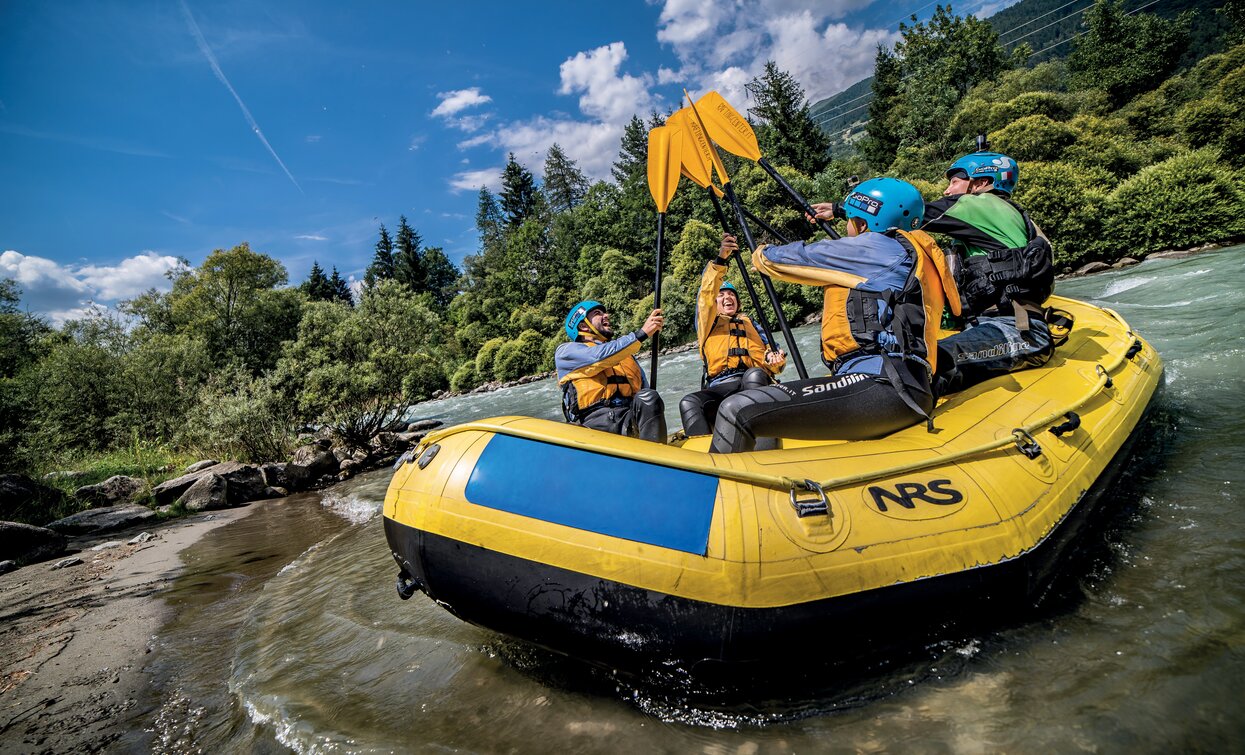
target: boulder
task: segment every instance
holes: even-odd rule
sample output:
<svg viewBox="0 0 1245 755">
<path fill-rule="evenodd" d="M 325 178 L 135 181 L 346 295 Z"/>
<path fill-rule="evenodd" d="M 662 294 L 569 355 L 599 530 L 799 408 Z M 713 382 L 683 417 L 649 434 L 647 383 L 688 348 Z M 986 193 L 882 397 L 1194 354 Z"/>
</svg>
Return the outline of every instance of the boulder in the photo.
<svg viewBox="0 0 1245 755">
<path fill-rule="evenodd" d="M 362 466 L 361 462 L 352 459 L 348 459 L 341 462 L 339 470 L 339 479 L 347 479 L 357 473 Z"/>
<path fill-rule="evenodd" d="M 1139 264 L 1140 260 L 1130 257 L 1123 257 L 1111 265 L 1114 270 Z"/>
<path fill-rule="evenodd" d="M 222 477 L 228 484 L 229 505 L 235 506 L 265 498 L 265 492 L 268 486 L 259 466 L 251 464 L 244 464 L 237 462 L 226 462 L 209 469 L 207 472 Z"/>
<path fill-rule="evenodd" d="M 265 490 L 265 498 L 271 499 L 285 497 L 289 495 L 289 491 L 285 488 L 281 487 L 270 487 Z"/>
<path fill-rule="evenodd" d="M 410 433 L 429 430 L 439 427 L 443 425 L 443 421 L 434 419 L 424 419 L 409 423 L 406 427 L 406 432 Z"/>
<path fill-rule="evenodd" d="M 26 524 L 10 522 L 0 522 L 0 560 L 11 561 L 20 564 L 26 564 L 55 557 L 64 552 L 67 539 L 61 534 L 53 530 Z"/>
<path fill-rule="evenodd" d="M 229 485 L 229 505 L 239 505 L 262 498 L 267 485 L 258 466 L 233 462 L 223 462 L 194 473 L 184 475 L 159 484 L 153 490 L 153 495 L 158 505 L 167 505 L 182 498 L 185 493 L 204 476 L 213 474 L 223 478 Z"/>
<path fill-rule="evenodd" d="M 291 463 L 285 466 L 285 476 L 287 484 L 283 486 L 273 486 L 276 487 L 283 487 L 291 491 L 296 491 L 306 489 L 310 484 L 313 478 L 308 468 L 297 464 Z"/>
<path fill-rule="evenodd" d="M 186 511 L 194 512 L 226 508 L 230 506 L 229 495 L 229 483 L 220 475 L 208 472 L 197 479 L 178 500 Z"/>
<path fill-rule="evenodd" d="M 0 575 L 16 570 L 19 565 L 15 561 L 9 560 L 0 561 Z"/>
<path fill-rule="evenodd" d="M 1084 276 L 1111 269 L 1110 265 L 1099 261 L 1095 261 L 1082 266 L 1073 272 L 1073 276 Z"/>
<path fill-rule="evenodd" d="M 318 445 L 308 445 L 299 448 L 294 452 L 291 462 L 286 468 L 287 474 L 291 473 L 291 467 L 301 467 L 310 480 L 324 474 L 335 473 L 340 462 L 329 450 Z M 301 476 L 300 472 L 293 473 Z"/>
<path fill-rule="evenodd" d="M 137 478 L 120 475 L 115 475 L 97 484 L 80 487 L 73 492 L 75 498 L 88 504 L 93 508 L 132 503 L 139 497 L 145 494 L 147 487 L 146 482 Z"/>
<path fill-rule="evenodd" d="M 259 466 L 265 484 L 270 487 L 290 487 L 287 472 L 287 463 L 266 463 Z"/>
<path fill-rule="evenodd" d="M 47 525 L 49 529 L 67 535 L 77 535 L 106 532 L 121 529 L 154 519 L 157 516 L 155 512 L 145 506 L 133 504 L 131 505 L 89 509 L 51 523 Z"/>
<path fill-rule="evenodd" d="M 220 463 L 218 460 L 207 459 L 196 462 L 189 465 L 184 469 L 183 474 L 189 474 L 202 471 Z"/>
<path fill-rule="evenodd" d="M 27 476 L 18 474 L 0 474 L 0 520 L 10 520 L 17 519 L 40 520 L 45 513 L 53 511 L 63 504 L 65 496 L 60 490 L 40 483 Z"/>
<path fill-rule="evenodd" d="M 78 557 L 70 557 L 57 562 L 57 563 L 52 566 L 52 570 L 56 570 L 83 564 L 83 560 Z"/>
</svg>

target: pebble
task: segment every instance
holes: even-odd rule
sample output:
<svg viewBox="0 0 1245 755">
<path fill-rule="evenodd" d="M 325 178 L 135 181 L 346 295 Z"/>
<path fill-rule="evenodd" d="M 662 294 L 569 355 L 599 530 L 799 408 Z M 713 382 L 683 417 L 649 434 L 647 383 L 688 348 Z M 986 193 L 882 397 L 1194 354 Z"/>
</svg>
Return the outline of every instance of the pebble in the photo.
<svg viewBox="0 0 1245 755">
<path fill-rule="evenodd" d="M 52 568 L 54 570 L 65 568 L 77 565 L 84 563 L 82 559 L 77 557 L 70 557 L 57 562 Z"/>
<path fill-rule="evenodd" d="M 127 544 L 139 544 L 148 542 L 158 537 L 153 533 L 144 531 L 130 540 L 129 540 Z"/>
<path fill-rule="evenodd" d="M 91 548 L 92 551 L 101 551 L 117 547 L 123 545 L 122 541 L 107 541 Z"/>
</svg>

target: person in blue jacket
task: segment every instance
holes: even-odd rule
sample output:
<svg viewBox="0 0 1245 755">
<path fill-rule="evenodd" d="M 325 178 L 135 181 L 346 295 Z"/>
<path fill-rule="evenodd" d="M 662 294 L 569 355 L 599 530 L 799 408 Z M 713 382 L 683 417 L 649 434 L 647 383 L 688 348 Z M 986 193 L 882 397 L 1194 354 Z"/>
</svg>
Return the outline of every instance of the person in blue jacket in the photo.
<svg viewBox="0 0 1245 755">
<path fill-rule="evenodd" d="M 946 304 L 958 314 L 960 301 L 941 249 L 921 227 L 925 203 L 916 187 L 893 178 L 875 178 L 857 185 L 840 206 L 848 225 L 845 238 L 758 248 L 752 257 L 754 268 L 777 279 L 823 287 L 822 360 L 832 370 L 830 375 L 745 390 L 722 401 L 714 427 L 711 452 L 726 453 L 754 450 L 758 436 L 803 439 L 862 439 L 879 437 L 926 420 L 935 405 L 930 383 L 936 357 L 938 318 Z M 815 206 L 819 218 L 837 214 L 831 202 Z"/>
<path fill-rule="evenodd" d="M 664 443 L 667 436 L 663 402 L 658 393 L 649 387 L 648 379 L 635 356 L 644 341 L 662 329 L 664 318 L 661 309 L 654 309 L 639 329 L 615 338 L 608 313 L 600 302 L 587 300 L 573 306 L 565 319 L 564 329 L 569 341 L 556 348 L 555 362 L 559 383 L 563 391 L 563 413 L 567 421 L 597 430 Z"/>
</svg>

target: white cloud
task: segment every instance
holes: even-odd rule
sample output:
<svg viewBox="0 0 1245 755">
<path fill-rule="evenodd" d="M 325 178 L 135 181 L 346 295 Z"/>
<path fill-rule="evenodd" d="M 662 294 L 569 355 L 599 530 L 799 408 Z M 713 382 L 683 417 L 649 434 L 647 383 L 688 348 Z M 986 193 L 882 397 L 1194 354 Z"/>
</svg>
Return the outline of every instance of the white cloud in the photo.
<svg viewBox="0 0 1245 755">
<path fill-rule="evenodd" d="M 438 93 L 437 97 L 442 101 L 430 114 L 435 117 L 448 118 L 457 114 L 464 109 L 484 104 L 492 101 L 490 97 L 481 93 L 479 87 L 473 87 L 467 89 Z"/>
<path fill-rule="evenodd" d="M 321 142 L 322 136 L 320 135 L 307 135 L 305 138 L 305 142 L 309 144 L 313 144 Z"/>
<path fill-rule="evenodd" d="M 500 188 L 500 180 L 502 172 L 502 167 L 461 172 L 449 180 L 451 188 L 454 192 L 471 191 L 477 191 L 484 186 L 495 191 Z"/>
<path fill-rule="evenodd" d="M 299 240 L 322 241 L 326 241 L 329 239 L 324 236 L 316 234 L 302 234 L 294 236 L 294 238 Z"/>
<path fill-rule="evenodd" d="M 861 8 L 859 3 L 846 0 L 743 0 L 730 4 L 710 4 L 694 0 L 665 0 L 659 19 L 658 40 L 670 46 L 682 65 L 677 72 L 659 71 L 660 82 L 684 81 L 695 95 L 714 88 L 741 111 L 753 104 L 743 86 L 763 71 L 765 62 L 772 59 L 783 70 L 791 73 L 802 86 L 811 103 L 823 99 L 872 74 L 877 44 L 892 44 L 898 37 L 896 30 L 852 28 L 838 20 Z"/>
<path fill-rule="evenodd" d="M 22 301 L 30 310 L 48 317 L 55 324 L 80 316 L 94 302 L 112 303 L 135 296 L 152 287 L 167 291 L 171 285 L 164 273 L 180 264 L 176 257 L 149 252 L 133 256 L 113 265 L 66 266 L 49 259 L 9 250 L 0 254 L 0 277 L 14 279 L 22 289 Z"/>
<path fill-rule="evenodd" d="M 518 161 L 534 172 L 540 173 L 548 147 L 558 143 L 588 176 L 605 179 L 616 156 L 625 124 L 635 115 L 643 115 L 659 106 L 660 100 L 650 90 L 656 81 L 650 74 L 634 75 L 621 71 L 628 54 L 622 41 L 575 54 L 561 63 L 559 94 L 577 96 L 581 120 L 571 116 L 552 117 L 539 115 L 527 120 L 508 123 L 460 142 L 457 147 L 462 150 L 483 146 L 491 146 L 515 155 Z M 450 182 L 455 190 L 477 189 L 482 185 L 495 187 L 500 171 L 468 171 L 459 174 Z"/>
</svg>

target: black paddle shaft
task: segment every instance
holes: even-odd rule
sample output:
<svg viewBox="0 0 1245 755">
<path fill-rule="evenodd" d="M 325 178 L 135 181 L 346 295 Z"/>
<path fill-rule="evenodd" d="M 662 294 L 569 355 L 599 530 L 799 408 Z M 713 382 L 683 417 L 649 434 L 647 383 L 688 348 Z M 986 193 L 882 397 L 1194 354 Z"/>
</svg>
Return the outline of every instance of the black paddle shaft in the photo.
<svg viewBox="0 0 1245 755">
<path fill-rule="evenodd" d="M 777 293 L 769 276 L 761 274 L 762 281 L 773 307 L 778 324 L 783 334 L 800 378 L 807 379 L 808 375 L 789 325 L 782 311 Z M 730 183 L 726 182 L 723 189 L 735 212 L 737 222 L 749 249 L 754 252 L 756 247 L 741 206 Z"/>
<path fill-rule="evenodd" d="M 657 232 L 654 297 L 654 309 L 661 309 L 662 270 L 663 260 L 664 212 L 659 212 L 657 216 L 658 220 Z M 650 371 L 650 387 L 655 390 L 657 386 L 658 359 L 660 344 L 660 329 L 652 335 Z"/>
<path fill-rule="evenodd" d="M 816 219 L 816 213 L 804 197 L 780 175 L 766 159 L 763 157 L 758 160 L 758 164 L 773 178 L 779 183 L 782 187 L 800 206 L 805 213 Z M 833 239 L 839 239 L 839 235 L 833 228 L 830 222 L 825 220 L 815 220 L 819 226 Z"/>
</svg>

